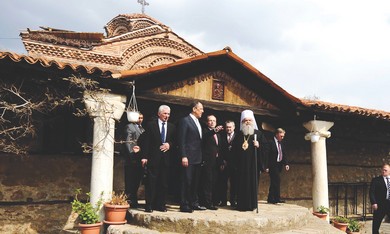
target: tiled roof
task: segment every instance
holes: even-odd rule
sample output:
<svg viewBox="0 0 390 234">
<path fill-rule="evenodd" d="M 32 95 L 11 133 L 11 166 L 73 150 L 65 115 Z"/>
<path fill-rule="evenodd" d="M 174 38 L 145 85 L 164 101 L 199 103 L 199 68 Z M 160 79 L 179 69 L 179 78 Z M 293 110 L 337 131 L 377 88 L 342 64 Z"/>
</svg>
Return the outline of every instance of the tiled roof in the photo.
<svg viewBox="0 0 390 234">
<path fill-rule="evenodd" d="M 386 112 L 381 110 L 370 109 L 359 107 L 346 105 L 338 104 L 327 102 L 317 100 L 313 100 L 301 99 L 302 104 L 307 107 L 317 110 L 329 112 L 334 113 L 341 113 L 361 116 L 373 118 L 386 120 L 390 120 L 390 112 Z"/>
<path fill-rule="evenodd" d="M 111 71 L 107 70 L 103 70 L 99 68 L 95 67 L 91 67 L 85 66 L 81 64 L 73 64 L 55 61 L 56 60 L 49 60 L 42 57 L 35 57 L 9 52 L 0 51 L 0 60 L 11 60 L 17 63 L 24 62 L 33 65 L 40 65 L 43 67 L 49 68 L 50 67 L 54 67 L 60 70 L 63 70 L 69 68 L 73 70 L 75 72 L 80 72 L 84 71 L 89 74 L 95 74 L 93 73 L 100 74 L 108 74 L 112 73 Z"/>
<path fill-rule="evenodd" d="M 39 65 L 48 68 L 53 67 L 60 70 L 64 70 L 68 68 L 72 69 L 75 72 L 81 72 L 83 71 L 89 74 L 107 75 L 111 74 L 114 76 L 119 75 L 119 78 L 131 77 L 163 70 L 190 63 L 198 60 L 202 60 L 218 56 L 227 56 L 241 64 L 262 79 L 271 86 L 276 89 L 291 100 L 308 108 L 331 113 L 341 113 L 367 117 L 386 120 L 390 120 L 390 112 L 353 106 L 338 104 L 316 100 L 299 99 L 293 96 L 276 84 L 270 79 L 264 75 L 251 65 L 240 58 L 229 50 L 222 50 L 219 51 L 208 53 L 198 56 L 192 58 L 184 59 L 174 63 L 157 66 L 146 69 L 122 71 L 121 75 L 118 74 L 112 74 L 114 71 L 105 70 L 95 67 L 90 67 L 79 64 L 64 63 L 53 60 L 49 60 L 41 57 L 39 58 L 10 52 L 0 51 L 0 62 L 4 60 L 10 60 L 16 63 L 20 63 L 24 62 L 33 65 Z"/>
</svg>

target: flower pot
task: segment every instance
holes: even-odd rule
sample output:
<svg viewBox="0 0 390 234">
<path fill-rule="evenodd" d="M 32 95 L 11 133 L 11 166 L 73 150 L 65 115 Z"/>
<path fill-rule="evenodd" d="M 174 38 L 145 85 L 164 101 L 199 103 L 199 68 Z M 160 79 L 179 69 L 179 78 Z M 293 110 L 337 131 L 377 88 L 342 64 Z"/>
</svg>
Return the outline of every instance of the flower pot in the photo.
<svg viewBox="0 0 390 234">
<path fill-rule="evenodd" d="M 90 224 L 78 224 L 78 229 L 80 230 L 81 234 L 100 234 L 100 229 L 102 225 L 102 222 L 98 222 L 100 223 Z"/>
<path fill-rule="evenodd" d="M 339 223 L 335 221 L 333 221 L 333 223 L 334 227 L 342 231 L 346 232 L 348 225 L 348 223 Z"/>
<path fill-rule="evenodd" d="M 105 205 L 104 203 L 105 211 L 105 222 L 115 224 L 121 224 L 126 223 L 126 218 L 125 220 L 127 210 L 128 210 L 130 206 L 128 204 L 126 205 L 111 205 L 107 203 Z"/>
<path fill-rule="evenodd" d="M 318 217 L 323 220 L 327 220 L 327 213 L 325 213 L 313 212 L 313 216 L 314 215 Z"/>
<path fill-rule="evenodd" d="M 138 122 L 139 116 L 139 112 L 133 111 L 126 111 L 127 115 L 127 118 L 129 122 Z"/>
</svg>

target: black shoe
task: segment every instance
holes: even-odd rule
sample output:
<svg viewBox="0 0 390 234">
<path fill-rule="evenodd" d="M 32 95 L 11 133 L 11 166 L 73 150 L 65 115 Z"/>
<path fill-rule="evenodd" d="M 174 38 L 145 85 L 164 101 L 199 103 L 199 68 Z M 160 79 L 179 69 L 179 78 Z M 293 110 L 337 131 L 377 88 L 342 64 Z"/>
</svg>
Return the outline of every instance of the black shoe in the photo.
<svg viewBox="0 0 390 234">
<path fill-rule="evenodd" d="M 132 202 L 132 200 L 127 200 L 127 201 L 131 208 L 138 208 L 139 206 L 138 202 Z"/>
<path fill-rule="evenodd" d="M 268 204 L 277 204 L 277 202 L 275 201 L 267 201 Z"/>
<path fill-rule="evenodd" d="M 283 200 L 280 200 L 275 203 L 287 203 Z"/>
<path fill-rule="evenodd" d="M 235 202 L 230 202 L 230 206 L 233 207 L 237 207 L 237 203 Z"/>
<path fill-rule="evenodd" d="M 206 210 L 206 207 L 202 206 L 195 206 L 191 208 L 194 210 L 200 210 L 198 211 Z"/>
<path fill-rule="evenodd" d="M 152 209 L 148 207 L 149 208 L 145 208 L 145 212 L 150 213 L 154 212 L 153 211 Z"/>
<path fill-rule="evenodd" d="M 181 207 L 180 210 L 180 212 L 191 213 L 194 211 L 188 207 Z"/>
<path fill-rule="evenodd" d="M 164 207 L 160 207 L 162 208 L 155 208 L 156 211 L 165 212 L 167 212 L 167 209 Z"/>
<path fill-rule="evenodd" d="M 212 205 L 211 206 L 207 206 L 205 207 L 209 210 L 218 210 L 218 208 Z"/>
<path fill-rule="evenodd" d="M 217 205 L 221 207 L 227 206 L 227 202 L 221 202 Z"/>
</svg>

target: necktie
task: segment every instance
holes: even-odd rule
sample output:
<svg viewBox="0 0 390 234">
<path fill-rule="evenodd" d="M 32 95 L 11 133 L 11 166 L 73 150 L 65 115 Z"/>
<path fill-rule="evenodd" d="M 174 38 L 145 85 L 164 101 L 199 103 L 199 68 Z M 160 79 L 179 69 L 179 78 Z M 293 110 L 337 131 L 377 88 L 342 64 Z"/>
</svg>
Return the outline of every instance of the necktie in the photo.
<svg viewBox="0 0 390 234">
<path fill-rule="evenodd" d="M 283 156 L 282 152 L 281 145 L 280 141 L 278 141 L 278 146 L 279 158 L 278 162 L 279 160 L 279 162 L 282 161 Z"/>
<path fill-rule="evenodd" d="M 388 177 L 386 177 L 387 183 L 387 199 L 390 199 L 390 182 Z"/>
<path fill-rule="evenodd" d="M 162 122 L 161 133 L 161 139 L 162 143 L 165 143 L 165 122 Z"/>
<path fill-rule="evenodd" d="M 138 125 L 138 127 L 141 133 L 145 132 L 144 131 L 143 127 L 140 125 Z"/>
<path fill-rule="evenodd" d="M 230 133 L 228 136 L 228 142 L 230 145 L 232 136 Z"/>
<path fill-rule="evenodd" d="M 195 122 L 199 132 L 200 137 L 202 140 L 202 131 L 200 123 L 198 119 L 196 118 L 195 117 Z"/>
</svg>

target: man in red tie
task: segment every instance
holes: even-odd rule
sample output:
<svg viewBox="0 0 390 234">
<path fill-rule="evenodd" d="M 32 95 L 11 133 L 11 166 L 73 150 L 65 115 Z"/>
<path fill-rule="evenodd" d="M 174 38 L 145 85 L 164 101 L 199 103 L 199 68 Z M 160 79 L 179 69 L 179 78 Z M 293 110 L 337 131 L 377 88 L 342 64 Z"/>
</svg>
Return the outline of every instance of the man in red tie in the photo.
<svg viewBox="0 0 390 234">
<path fill-rule="evenodd" d="M 270 146 L 268 158 L 269 165 L 265 172 L 269 172 L 270 178 L 270 184 L 268 197 L 267 202 L 274 204 L 279 203 L 283 203 L 286 201 L 281 200 L 280 195 L 280 174 L 284 166 L 287 172 L 289 168 L 284 145 L 282 142 L 285 136 L 285 129 L 279 128 L 275 130 L 275 134 L 273 138 L 269 144 Z"/>
<path fill-rule="evenodd" d="M 202 204 L 208 209 L 213 210 L 218 210 L 215 206 L 217 202 L 216 193 L 216 186 L 218 171 L 222 162 L 220 151 L 220 144 L 221 140 L 218 132 L 224 128 L 221 126 L 217 126 L 217 118 L 213 115 L 208 115 L 207 118 L 207 128 L 203 130 L 202 147 L 203 154 L 202 163 L 202 170 L 200 194 L 200 200 Z"/>
<path fill-rule="evenodd" d="M 228 119 L 225 123 L 225 132 L 221 134 L 221 152 L 223 163 L 220 168 L 217 185 L 218 189 L 218 194 L 219 206 L 227 206 L 227 201 L 228 181 L 229 183 L 229 189 L 230 197 L 229 195 L 230 206 L 236 207 L 237 203 L 237 177 L 237 172 L 238 158 L 233 148 L 233 144 L 236 138 L 235 125 L 234 121 Z"/>
</svg>

